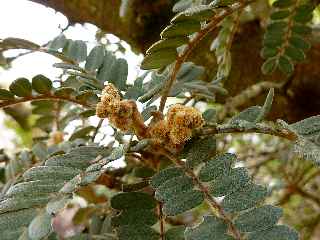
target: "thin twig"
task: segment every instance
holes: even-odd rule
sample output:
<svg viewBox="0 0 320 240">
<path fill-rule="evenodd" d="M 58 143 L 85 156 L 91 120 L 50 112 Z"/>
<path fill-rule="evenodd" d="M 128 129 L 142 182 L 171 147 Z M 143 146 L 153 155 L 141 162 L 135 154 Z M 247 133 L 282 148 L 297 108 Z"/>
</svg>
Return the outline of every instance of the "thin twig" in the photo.
<svg viewBox="0 0 320 240">
<path fill-rule="evenodd" d="M 104 120 L 105 119 L 100 119 L 98 124 L 96 128 L 95 129 L 94 133 L 91 139 L 92 139 L 92 141 L 93 143 L 98 132 L 101 127 Z"/>
<path fill-rule="evenodd" d="M 165 240 L 165 217 L 163 215 L 162 208 L 162 204 L 160 201 L 158 204 L 158 214 L 160 225 L 160 238 L 161 240 Z"/>
</svg>

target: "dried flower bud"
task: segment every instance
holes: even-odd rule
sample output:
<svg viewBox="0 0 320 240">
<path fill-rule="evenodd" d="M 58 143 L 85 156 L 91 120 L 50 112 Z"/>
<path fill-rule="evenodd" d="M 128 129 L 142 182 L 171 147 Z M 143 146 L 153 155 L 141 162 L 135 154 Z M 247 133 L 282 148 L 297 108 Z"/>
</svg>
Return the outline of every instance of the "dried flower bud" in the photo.
<svg viewBox="0 0 320 240">
<path fill-rule="evenodd" d="M 169 134 L 169 129 L 166 121 L 164 120 L 160 120 L 151 127 L 149 133 L 152 138 L 156 140 L 159 140 L 159 142 L 163 142 L 167 140 L 168 140 Z"/>
<path fill-rule="evenodd" d="M 102 96 L 108 95 L 112 96 L 115 100 L 119 100 L 120 102 L 120 96 L 117 89 L 113 84 L 110 83 L 106 85 L 102 92 Z"/>
<path fill-rule="evenodd" d="M 182 126 L 178 126 L 170 130 L 170 134 L 169 135 L 170 139 L 173 144 L 178 144 L 176 145 L 182 144 L 191 138 L 192 134 L 192 129 L 183 127 Z"/>
</svg>

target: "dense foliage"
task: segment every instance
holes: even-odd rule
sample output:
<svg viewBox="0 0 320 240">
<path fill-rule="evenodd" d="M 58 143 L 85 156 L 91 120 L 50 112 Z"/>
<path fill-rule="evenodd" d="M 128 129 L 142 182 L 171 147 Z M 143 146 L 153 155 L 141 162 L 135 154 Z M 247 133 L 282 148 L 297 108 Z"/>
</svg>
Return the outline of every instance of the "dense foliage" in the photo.
<svg viewBox="0 0 320 240">
<path fill-rule="evenodd" d="M 272 107 L 274 96 L 284 83 L 259 82 L 224 104 L 216 104 L 216 97 L 229 94 L 223 86 L 232 66 L 231 49 L 234 36 L 242 18 L 253 1 L 216 0 L 211 2 L 179 0 L 172 9 L 177 13 L 161 34 L 161 39 L 149 48 L 141 65 L 141 69 L 147 70 L 132 83 L 128 81 L 128 62 L 106 49 L 106 44 L 98 44 L 91 49 L 84 41 L 68 39 L 62 34 L 45 46 L 41 46 L 23 39 L 11 38 L 3 39 L 0 43 L 0 50 L 23 49 L 51 54 L 59 60 L 53 67 L 62 69 L 63 73 L 57 81 L 40 74 L 30 80 L 23 77 L 12 82 L 8 89 L 0 89 L 0 108 L 8 109 L 25 102 L 31 102 L 33 120 L 32 129 L 42 132 L 33 138 L 32 149 L 18 151 L 14 157 L 2 150 L 0 156 L 2 163 L 0 217 L 0 240 L 28 240 L 54 239 L 187 240 L 288 240 L 311 239 L 320 218 L 320 203 L 318 182 L 320 153 L 320 114 L 292 124 L 283 121 L 269 122 L 265 120 Z M 273 3 L 260 54 L 266 59 L 261 70 L 265 75 L 280 70 L 288 77 L 294 70 L 294 64 L 305 59 L 305 53 L 310 47 L 306 36 L 312 31 L 312 19 L 317 1 L 287 0 L 278 0 Z M 201 80 L 206 68 L 189 61 L 188 57 L 207 35 L 214 32 L 216 36 L 208 51 L 215 51 L 218 66 L 215 78 L 210 81 Z M 234 113 L 234 103 L 262 94 L 266 89 L 268 93 L 262 106 L 251 106 L 239 113 Z M 259 133 L 259 145 L 238 136 L 240 134 Z M 284 212 L 282 208 L 295 194 L 310 201 L 310 205 L 297 198 Z M 65 131 L 74 119 L 82 123 L 68 136 Z M 309 217 L 309 223 L 292 220 L 300 215 Z M 100 144 L 99 135 L 108 138 L 108 144 Z M 108 134 L 100 130 L 106 125 L 111 129 Z M 125 164 L 121 168 L 115 163 L 122 159 Z M 98 118 L 99 122 L 95 125 L 89 120 Z M 123 1 L 123 11 L 129 1 Z M 299 206 L 303 206 L 303 214 L 299 213 Z"/>
</svg>

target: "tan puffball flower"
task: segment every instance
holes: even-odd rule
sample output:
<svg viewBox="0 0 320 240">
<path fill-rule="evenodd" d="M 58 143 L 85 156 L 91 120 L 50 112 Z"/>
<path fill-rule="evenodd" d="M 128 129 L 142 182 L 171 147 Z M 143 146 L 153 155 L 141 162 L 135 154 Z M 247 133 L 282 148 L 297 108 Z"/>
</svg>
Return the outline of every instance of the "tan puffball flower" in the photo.
<svg viewBox="0 0 320 240">
<path fill-rule="evenodd" d="M 192 129 L 198 128 L 203 126 L 204 122 L 202 115 L 200 111 L 193 107 L 189 107 L 178 104 L 174 104 L 169 110 L 167 116 L 168 125 L 171 127 L 182 126 Z"/>
<path fill-rule="evenodd" d="M 150 128 L 150 132 L 149 132 L 151 137 L 157 140 L 160 142 L 168 140 L 169 130 L 167 123 L 165 120 L 161 120 L 156 123 Z"/>
<path fill-rule="evenodd" d="M 114 97 L 112 98 L 119 100 L 120 102 L 120 96 L 117 89 L 113 84 L 109 83 L 109 85 L 108 83 L 102 91 L 102 96 L 109 95 Z"/>
<path fill-rule="evenodd" d="M 183 143 L 190 139 L 192 135 L 192 129 L 187 128 L 178 126 L 170 130 L 170 134 L 169 135 L 170 139 L 173 144 L 177 144 L 178 145 Z"/>
<path fill-rule="evenodd" d="M 116 128 L 120 129 L 122 131 L 126 132 L 130 130 L 131 130 L 132 124 L 132 119 L 130 118 L 121 117 L 117 115 L 111 115 L 109 118 L 110 124 L 114 126 Z"/>
</svg>

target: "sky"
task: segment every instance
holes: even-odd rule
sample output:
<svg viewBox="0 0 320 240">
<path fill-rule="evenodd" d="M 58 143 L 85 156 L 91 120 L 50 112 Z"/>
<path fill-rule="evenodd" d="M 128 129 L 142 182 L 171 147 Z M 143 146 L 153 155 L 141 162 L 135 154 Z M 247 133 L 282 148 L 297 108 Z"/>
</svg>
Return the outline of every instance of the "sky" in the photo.
<svg viewBox="0 0 320 240">
<path fill-rule="evenodd" d="M 68 23 L 67 18 L 63 15 L 41 5 L 25 0 L 0 0 L 0 40 L 9 37 L 22 38 L 36 43 L 40 45 L 44 44 L 56 37 Z M 52 67 L 57 60 L 53 57 L 43 53 L 33 53 L 19 58 L 13 62 L 11 70 L 4 70 L 0 69 L 0 85 L 7 87 L 15 78 L 24 77 L 31 78 L 38 74 L 43 74 L 50 78 L 55 78 L 61 71 Z M 83 40 L 93 45 L 95 41 L 95 33 L 97 29 L 94 25 L 90 24 L 82 25 L 78 24 L 69 28 L 65 33 L 66 37 L 75 40 Z M 129 80 L 133 80 L 139 73 L 139 64 L 142 59 L 142 55 L 138 56 L 131 51 L 129 45 L 125 44 L 126 52 L 124 55 L 118 53 L 117 57 L 125 57 L 129 63 Z M 0 148 L 14 148 L 12 141 L 15 137 L 14 133 L 4 127 L 4 115 L 0 110 Z M 5 56 L 14 56 L 17 52 L 16 50 L 6 51 Z M 118 37 L 108 35 L 108 40 L 112 42 L 118 41 Z"/>
</svg>

